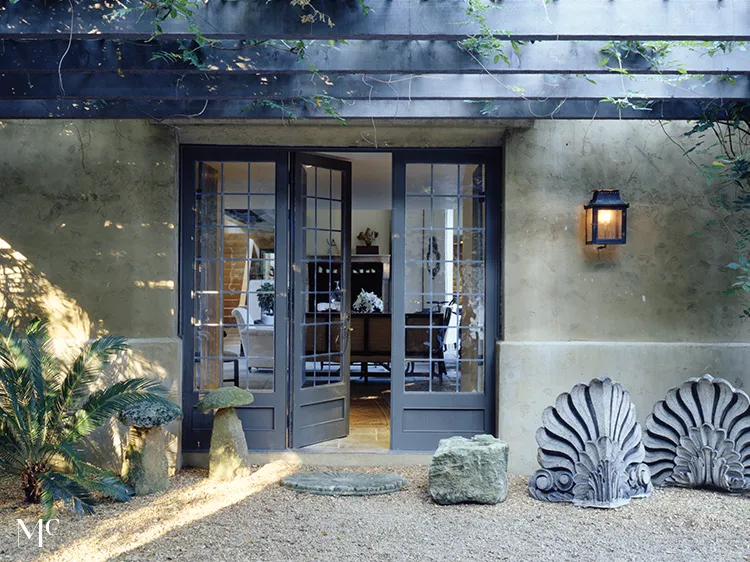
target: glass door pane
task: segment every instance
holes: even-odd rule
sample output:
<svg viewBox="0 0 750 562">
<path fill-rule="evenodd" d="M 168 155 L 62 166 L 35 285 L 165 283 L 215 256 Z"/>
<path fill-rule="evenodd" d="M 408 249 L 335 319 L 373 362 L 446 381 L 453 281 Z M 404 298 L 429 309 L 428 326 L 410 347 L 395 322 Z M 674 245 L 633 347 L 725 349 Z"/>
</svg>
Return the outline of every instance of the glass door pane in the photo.
<svg viewBox="0 0 750 562">
<path fill-rule="evenodd" d="M 302 382 L 303 387 L 327 385 L 342 382 L 342 339 L 347 309 L 348 295 L 347 276 L 343 275 L 342 236 L 342 210 L 341 171 L 306 164 L 303 168 L 303 207 L 306 211 L 302 220 L 303 245 L 307 249 L 303 262 L 306 273 L 302 296 L 307 305 L 304 322 L 305 340 L 304 364 L 305 376 Z"/>
<path fill-rule="evenodd" d="M 406 164 L 405 201 L 405 290 L 404 329 L 406 372 L 404 390 L 408 392 L 484 392 L 485 274 L 485 189 L 484 166 L 480 164 L 415 164 Z"/>
<path fill-rule="evenodd" d="M 194 350 L 194 390 L 208 390 L 230 383 L 257 392 L 274 391 L 274 346 L 276 299 L 275 270 L 276 220 L 276 164 L 272 162 L 201 161 L 196 163 L 196 183 L 194 195 L 195 221 L 195 248 L 193 300 Z"/>
</svg>

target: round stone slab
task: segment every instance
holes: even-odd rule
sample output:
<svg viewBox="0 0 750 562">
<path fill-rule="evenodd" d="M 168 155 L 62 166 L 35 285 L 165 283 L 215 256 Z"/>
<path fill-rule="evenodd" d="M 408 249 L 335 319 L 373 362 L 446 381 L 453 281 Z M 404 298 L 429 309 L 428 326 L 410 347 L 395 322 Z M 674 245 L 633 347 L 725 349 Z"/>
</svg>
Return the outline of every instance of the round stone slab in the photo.
<svg viewBox="0 0 750 562">
<path fill-rule="evenodd" d="M 281 482 L 282 486 L 300 492 L 324 495 L 339 496 L 362 496 L 383 494 L 395 492 L 405 487 L 406 481 L 404 477 L 395 473 L 379 474 L 371 474 L 355 472 L 303 472 L 284 477 Z"/>
</svg>

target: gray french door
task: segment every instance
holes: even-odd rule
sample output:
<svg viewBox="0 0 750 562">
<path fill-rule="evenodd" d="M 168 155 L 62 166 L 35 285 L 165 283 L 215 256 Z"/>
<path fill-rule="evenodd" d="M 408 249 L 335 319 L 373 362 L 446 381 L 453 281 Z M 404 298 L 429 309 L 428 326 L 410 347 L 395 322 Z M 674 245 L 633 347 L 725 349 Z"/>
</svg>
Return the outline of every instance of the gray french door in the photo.
<svg viewBox="0 0 750 562">
<path fill-rule="evenodd" d="M 255 402 L 237 410 L 250 449 L 285 449 L 287 441 L 286 409 L 288 349 L 287 310 L 288 230 L 288 151 L 224 147 L 183 146 L 181 150 L 181 254 L 180 331 L 183 342 L 183 452 L 207 451 L 210 443 L 213 416 L 195 408 L 196 401 L 206 392 L 224 386 L 236 386 L 252 391 Z"/>
<path fill-rule="evenodd" d="M 484 151 L 438 150 L 394 151 L 393 158 L 393 232 L 392 255 L 393 310 L 392 336 L 391 447 L 400 450 L 433 450 L 441 438 L 457 435 L 467 436 L 495 432 L 495 344 L 499 334 L 500 298 L 500 177 L 497 154 Z"/>
<path fill-rule="evenodd" d="M 294 448 L 346 436 L 349 432 L 349 334 L 350 330 L 351 162 L 296 152 L 292 157 L 293 174 L 292 191 L 292 312 L 291 443 Z"/>
</svg>

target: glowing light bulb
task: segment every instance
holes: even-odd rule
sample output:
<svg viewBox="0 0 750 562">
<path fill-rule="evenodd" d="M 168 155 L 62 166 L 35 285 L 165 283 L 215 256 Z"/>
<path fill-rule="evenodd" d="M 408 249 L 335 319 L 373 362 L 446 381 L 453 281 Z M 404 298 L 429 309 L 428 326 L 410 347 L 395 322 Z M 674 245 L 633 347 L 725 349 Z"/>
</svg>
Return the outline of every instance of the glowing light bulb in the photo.
<svg viewBox="0 0 750 562">
<path fill-rule="evenodd" d="M 600 225 L 608 225 L 613 222 L 614 218 L 614 211 L 612 210 L 603 209 L 598 211 L 598 221 Z"/>
</svg>

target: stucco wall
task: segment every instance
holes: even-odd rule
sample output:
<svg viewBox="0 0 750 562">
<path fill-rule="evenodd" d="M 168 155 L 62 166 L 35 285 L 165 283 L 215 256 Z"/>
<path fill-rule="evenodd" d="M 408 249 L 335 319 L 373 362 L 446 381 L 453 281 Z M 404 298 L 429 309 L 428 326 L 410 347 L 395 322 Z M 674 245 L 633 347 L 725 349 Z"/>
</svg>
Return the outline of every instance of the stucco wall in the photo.
<svg viewBox="0 0 750 562">
<path fill-rule="evenodd" d="M 61 348 L 104 334 L 118 334 L 129 338 L 133 350 L 116 376 L 142 375 L 164 380 L 173 399 L 180 400 L 180 346 L 177 333 L 178 191 L 175 171 L 176 155 L 174 136 L 170 128 L 137 121 L 14 121 L 0 123 L 0 213 L 0 309 L 18 319 L 39 316 L 50 320 L 52 333 Z M 101 440 L 104 456 L 115 461 L 125 444 L 124 428 L 112 423 L 113 440 Z M 178 424 L 174 424 L 171 448 L 177 452 Z"/>
<path fill-rule="evenodd" d="M 655 122 L 599 121 L 538 122 L 533 129 L 517 132 L 507 140 L 504 208 L 503 341 L 498 344 L 499 435 L 511 444 L 510 467 L 513 472 L 529 473 L 536 469 L 535 435 L 543 409 L 575 384 L 606 375 L 623 383 L 632 393 L 641 422 L 668 389 L 686 379 L 709 372 L 741 387 L 750 388 L 750 330 L 739 321 L 739 299 L 722 297 L 720 293 L 731 284 L 732 274 L 724 267 L 732 258 L 730 235 L 720 228 L 705 229 L 706 224 L 719 216 L 710 203 L 714 192 Z M 583 244 L 583 206 L 596 188 L 618 189 L 629 204 L 627 245 L 601 250 Z M 665 126 L 678 143 L 687 127 L 682 122 Z M 692 153 L 695 160 L 708 163 L 713 154 Z"/>
<path fill-rule="evenodd" d="M 606 374 L 624 383 L 632 392 L 641 420 L 670 387 L 689 377 L 709 372 L 750 388 L 750 333 L 738 320 L 736 302 L 718 295 L 731 281 L 731 273 L 721 267 L 732 257 L 726 234 L 719 229 L 704 233 L 703 226 L 716 216 L 709 203 L 710 189 L 655 123 L 586 121 L 472 126 L 445 123 L 377 125 L 378 146 L 499 146 L 506 128 L 524 126 L 507 138 L 504 224 L 503 341 L 498 344 L 499 435 L 511 444 L 511 471 L 525 473 L 535 470 L 535 433 L 543 409 L 576 383 Z M 174 399 L 179 399 L 181 354 L 177 332 L 178 189 L 175 168 L 177 146 L 172 128 L 143 122 L 79 121 L 33 121 L 0 123 L 0 306 L 20 317 L 48 316 L 59 342 L 78 341 L 108 332 L 128 336 L 134 349 L 123 371 L 165 379 Z M 205 125 L 180 129 L 182 143 L 373 146 L 376 131 L 369 125 L 330 128 L 311 123 L 287 127 L 263 123 L 238 127 Z M 582 206 L 596 187 L 619 188 L 630 205 L 628 245 L 599 252 L 583 244 Z M 115 459 L 126 441 L 121 427 L 113 427 L 112 450 L 102 453 Z M 667 128 L 678 141 L 685 124 L 672 124 Z"/>
</svg>

